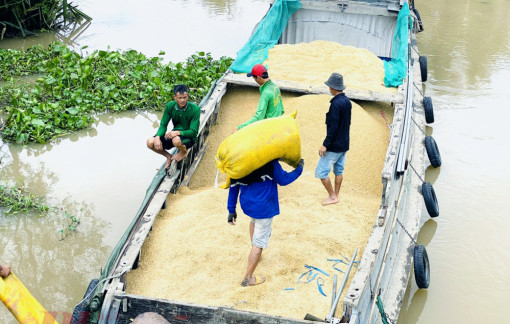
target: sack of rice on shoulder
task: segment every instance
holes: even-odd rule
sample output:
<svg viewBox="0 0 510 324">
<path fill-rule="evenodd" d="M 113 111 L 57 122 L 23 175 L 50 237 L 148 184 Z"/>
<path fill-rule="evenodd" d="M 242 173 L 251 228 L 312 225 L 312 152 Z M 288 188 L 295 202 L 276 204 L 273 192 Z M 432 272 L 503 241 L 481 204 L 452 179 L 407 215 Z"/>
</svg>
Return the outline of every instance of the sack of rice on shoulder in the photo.
<svg viewBox="0 0 510 324">
<path fill-rule="evenodd" d="M 228 188 L 230 178 L 235 179 L 239 179 L 246 176 L 252 172 L 273 160 L 278 159 L 295 168 L 301 159 L 301 144 L 296 119 L 297 111 L 294 111 L 292 114 L 258 121 L 245 127 L 226 138 L 220 145 L 216 154 L 216 160 L 218 169 L 227 174 L 228 178 L 227 183 L 223 187 Z"/>
</svg>

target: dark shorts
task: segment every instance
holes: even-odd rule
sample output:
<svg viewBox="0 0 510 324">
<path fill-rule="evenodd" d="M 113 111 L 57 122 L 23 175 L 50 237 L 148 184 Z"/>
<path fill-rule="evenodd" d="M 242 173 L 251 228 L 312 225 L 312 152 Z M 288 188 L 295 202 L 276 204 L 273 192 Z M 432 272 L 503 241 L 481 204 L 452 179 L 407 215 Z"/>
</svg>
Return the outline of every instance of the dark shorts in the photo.
<svg viewBox="0 0 510 324">
<path fill-rule="evenodd" d="M 173 139 L 168 139 L 163 136 L 160 136 L 161 141 L 164 149 L 167 150 L 168 150 L 174 147 L 172 140 Z M 181 141 L 183 145 L 184 144 L 187 149 L 191 148 L 194 145 L 195 141 L 191 138 L 185 137 L 181 137 Z"/>
</svg>

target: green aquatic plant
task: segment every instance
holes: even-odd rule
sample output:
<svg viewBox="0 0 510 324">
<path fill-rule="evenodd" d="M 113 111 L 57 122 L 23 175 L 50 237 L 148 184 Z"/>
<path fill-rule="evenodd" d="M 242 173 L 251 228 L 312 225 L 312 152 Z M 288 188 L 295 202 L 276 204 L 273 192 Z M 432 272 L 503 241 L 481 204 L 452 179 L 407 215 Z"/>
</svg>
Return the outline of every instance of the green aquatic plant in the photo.
<svg viewBox="0 0 510 324">
<path fill-rule="evenodd" d="M 64 215 L 64 223 L 62 228 L 56 232 L 60 235 L 60 240 L 64 239 L 76 230 L 77 226 L 80 224 L 80 220 L 77 216 L 70 213 L 57 206 L 50 206 L 44 203 L 43 199 L 34 194 L 27 191 L 22 185 L 10 186 L 7 184 L 0 184 L 0 207 L 2 207 L 4 215 L 12 215 L 34 211 L 38 212 L 40 217 L 52 216 L 62 214 Z"/>
<path fill-rule="evenodd" d="M 159 56 L 150 58 L 134 50 L 122 51 L 110 51 L 96 50 L 87 55 L 81 55 L 58 43 L 53 43 L 46 49 L 32 48 L 25 52 L 0 50 L 0 75 L 4 75 L 5 84 L 0 94 L 0 114 L 6 116 L 0 130 L 4 139 L 21 143 L 35 142 L 44 143 L 58 136 L 85 128 L 92 124 L 94 114 L 134 110 L 162 110 L 167 102 L 173 99 L 172 89 L 175 84 L 184 83 L 190 88 L 190 101 L 201 102 L 214 82 L 231 66 L 232 58 L 225 57 L 215 60 L 209 53 L 201 52 L 192 55 L 184 62 L 162 64 L 164 52 L 160 52 Z M 21 84 L 18 78 L 27 75 L 39 75 L 34 84 Z"/>
<path fill-rule="evenodd" d="M 80 220 L 77 216 L 64 212 L 65 216 L 65 223 L 62 229 L 61 229 L 57 232 L 60 236 L 60 240 L 64 239 L 76 230 L 77 226 L 80 224 Z"/>
<path fill-rule="evenodd" d="M 22 212 L 26 212 L 32 210 L 37 210 L 43 214 L 47 213 L 50 209 L 50 207 L 44 204 L 40 198 L 33 194 L 29 193 L 21 186 L 9 186 L 6 184 L 0 184 L 0 206 L 5 208 L 4 212 L 8 215 L 16 214 Z"/>
<path fill-rule="evenodd" d="M 27 35 L 35 35 L 34 31 L 45 29 L 55 29 L 63 26 L 70 21 L 76 22 L 84 19 L 88 21 L 93 19 L 85 14 L 67 0 L 0 0 L 0 27 L 3 27 L 0 31 L 0 39 L 3 39 L 5 35 L 14 36 L 20 34 L 24 37 Z"/>
</svg>

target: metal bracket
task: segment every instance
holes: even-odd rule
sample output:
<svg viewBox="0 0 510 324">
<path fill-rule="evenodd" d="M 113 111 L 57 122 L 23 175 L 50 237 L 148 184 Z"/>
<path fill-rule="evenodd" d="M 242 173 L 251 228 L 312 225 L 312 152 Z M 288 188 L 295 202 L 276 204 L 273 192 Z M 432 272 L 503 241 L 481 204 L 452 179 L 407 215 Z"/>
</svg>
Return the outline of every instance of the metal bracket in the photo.
<svg viewBox="0 0 510 324">
<path fill-rule="evenodd" d="M 383 226 L 386 218 L 387 210 L 387 206 L 385 206 L 381 208 L 378 213 L 378 224 L 379 226 Z"/>
</svg>

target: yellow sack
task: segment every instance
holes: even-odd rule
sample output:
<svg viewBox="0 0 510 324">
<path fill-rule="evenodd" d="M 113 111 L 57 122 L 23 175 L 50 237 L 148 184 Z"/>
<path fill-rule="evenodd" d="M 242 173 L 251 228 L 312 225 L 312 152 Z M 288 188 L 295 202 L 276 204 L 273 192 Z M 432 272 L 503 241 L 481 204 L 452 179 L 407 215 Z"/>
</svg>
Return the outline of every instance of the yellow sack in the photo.
<svg viewBox="0 0 510 324">
<path fill-rule="evenodd" d="M 273 160 L 279 159 L 295 168 L 301 159 L 301 145 L 297 124 L 295 120 L 298 111 L 294 111 L 291 115 L 287 115 L 263 120 L 253 123 L 232 134 L 221 143 L 216 154 L 216 160 L 219 170 L 227 174 L 229 178 L 238 179 L 243 177 Z M 228 186 L 229 180 L 227 180 L 226 188 Z"/>
<path fill-rule="evenodd" d="M 6 278 L 0 278 L 0 298 L 2 301 L 14 316 L 20 323 L 29 324 L 58 324 L 55 320 L 30 293 L 18 278 L 12 273 Z"/>
</svg>

